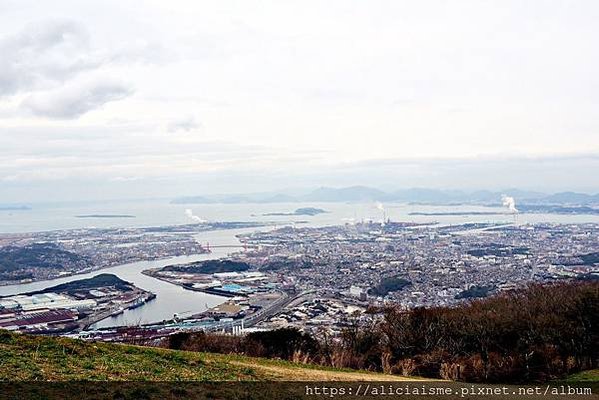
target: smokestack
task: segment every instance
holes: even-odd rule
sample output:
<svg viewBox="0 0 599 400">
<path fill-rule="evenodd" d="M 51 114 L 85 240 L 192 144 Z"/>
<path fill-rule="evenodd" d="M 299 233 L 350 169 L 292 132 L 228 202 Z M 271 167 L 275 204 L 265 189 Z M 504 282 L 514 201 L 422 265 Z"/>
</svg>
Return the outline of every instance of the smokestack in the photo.
<svg viewBox="0 0 599 400">
<path fill-rule="evenodd" d="M 382 203 L 377 201 L 375 204 L 376 208 L 381 211 L 383 215 L 382 224 L 383 225 L 385 224 L 386 220 L 386 211 Z"/>
</svg>

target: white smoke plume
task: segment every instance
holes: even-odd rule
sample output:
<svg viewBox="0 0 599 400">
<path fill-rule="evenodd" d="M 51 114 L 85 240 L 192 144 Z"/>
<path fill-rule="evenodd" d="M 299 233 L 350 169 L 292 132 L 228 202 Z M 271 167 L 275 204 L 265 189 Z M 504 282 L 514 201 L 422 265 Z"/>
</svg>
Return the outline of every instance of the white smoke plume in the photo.
<svg viewBox="0 0 599 400">
<path fill-rule="evenodd" d="M 508 208 L 509 212 L 514 213 L 518 213 L 518 209 L 517 209 L 515 204 L 515 200 L 512 196 L 502 195 L 502 202 L 503 206 Z"/>
<path fill-rule="evenodd" d="M 194 222 L 202 224 L 203 223 L 207 223 L 208 221 L 203 219 L 198 216 L 194 215 L 192 210 L 190 209 L 186 209 L 185 211 L 185 215 L 189 218 L 193 220 Z"/>
<path fill-rule="evenodd" d="M 385 225 L 386 221 L 386 211 L 382 203 L 377 201 L 375 204 L 376 208 L 382 212 L 382 219 L 381 224 L 384 225 Z"/>
</svg>

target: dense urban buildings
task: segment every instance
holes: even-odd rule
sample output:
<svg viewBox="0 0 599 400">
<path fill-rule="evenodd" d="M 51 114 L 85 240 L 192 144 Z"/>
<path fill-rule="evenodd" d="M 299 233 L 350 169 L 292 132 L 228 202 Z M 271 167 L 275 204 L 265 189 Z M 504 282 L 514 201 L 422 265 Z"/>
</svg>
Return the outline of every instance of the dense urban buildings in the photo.
<svg viewBox="0 0 599 400">
<path fill-rule="evenodd" d="M 112 266 L 139 261 L 161 259 L 176 256 L 210 253 L 210 249 L 194 240 L 195 233 L 213 230 L 263 226 L 259 223 L 231 222 L 221 222 L 172 226 L 137 228 L 108 228 L 104 229 L 88 228 L 16 234 L 0 234 L 0 285 L 29 282 L 36 280 L 48 279 L 96 270 Z"/>
<path fill-rule="evenodd" d="M 240 334 L 248 331 L 292 327 L 308 331 L 326 331 L 336 335 L 353 320 L 369 318 L 368 309 L 394 304 L 406 309 L 425 306 L 447 306 L 523 287 L 534 282 L 596 279 L 599 275 L 599 224 L 567 224 L 468 223 L 451 225 L 431 223 L 401 223 L 388 220 L 382 222 L 364 222 L 322 227 L 287 227 L 255 231 L 237 236 L 241 242 L 237 251 L 222 259 L 191 262 L 144 270 L 144 275 L 193 291 L 221 296 L 220 305 L 182 315 L 174 311 L 169 319 L 141 326 L 135 335 L 153 338 L 183 330 L 202 330 Z M 100 281 L 82 291 L 62 288 L 37 293 L 0 298 L 0 325 L 12 330 L 78 332 L 78 337 L 119 340 L 132 337 L 129 329 L 89 329 L 93 322 L 121 313 L 127 308 L 143 306 L 154 294 L 124 283 L 116 290 L 112 281 Z M 41 246 L 69 256 L 52 260 L 66 260 L 62 271 L 73 273 L 71 260 L 87 260 L 89 270 L 133 260 L 158 259 L 174 255 L 208 252 L 208 246 L 199 244 L 193 236 L 198 228 L 190 226 L 159 228 L 61 231 L 15 236 L 4 239 L 4 252 L 36 250 Z M 40 268 L 31 267 L 33 276 L 40 276 Z"/>
</svg>

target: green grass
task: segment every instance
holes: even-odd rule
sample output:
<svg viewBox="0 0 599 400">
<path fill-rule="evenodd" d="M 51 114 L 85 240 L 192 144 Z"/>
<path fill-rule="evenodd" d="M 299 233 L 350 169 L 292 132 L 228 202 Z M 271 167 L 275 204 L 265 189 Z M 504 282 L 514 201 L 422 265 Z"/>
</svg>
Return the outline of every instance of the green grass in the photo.
<svg viewBox="0 0 599 400">
<path fill-rule="evenodd" d="M 254 381 L 301 380 L 395 380 L 404 378 L 374 373 L 321 367 L 313 365 L 296 364 L 289 362 L 232 355 L 226 355 L 180 351 L 157 348 L 97 342 L 88 342 L 65 338 L 22 335 L 0 330 L 0 381 L 79 381 L 83 380 L 106 381 Z"/>
<path fill-rule="evenodd" d="M 285 361 L 247 357 L 239 355 L 226 355 L 180 351 L 149 347 L 76 340 L 63 338 L 22 335 L 0 330 L 0 381 L 141 381 L 266 381 L 295 380 L 314 381 L 331 380 L 356 381 L 406 380 L 406 378 L 370 372 L 331 368 L 308 364 L 296 364 Z M 571 375 L 558 382 L 599 382 L 599 368 Z"/>
<path fill-rule="evenodd" d="M 589 370 L 570 375 L 564 380 L 560 381 L 567 382 L 590 382 L 599 383 L 599 369 L 595 369 L 593 370 Z"/>
<path fill-rule="evenodd" d="M 253 369 L 245 367 L 238 367 L 225 361 L 207 357 L 203 354 L 154 348 L 104 343 L 93 343 L 70 339 L 20 335 L 0 331 L 0 380 L 32 381 L 37 380 L 150 380 L 154 381 L 193 380 L 209 381 L 216 380 L 254 380 L 258 377 Z"/>
</svg>

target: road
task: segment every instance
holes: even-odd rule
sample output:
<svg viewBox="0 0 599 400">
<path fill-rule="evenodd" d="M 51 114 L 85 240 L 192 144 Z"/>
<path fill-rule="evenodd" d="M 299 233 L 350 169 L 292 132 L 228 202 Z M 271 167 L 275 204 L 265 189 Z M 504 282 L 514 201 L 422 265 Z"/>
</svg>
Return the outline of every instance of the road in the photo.
<svg viewBox="0 0 599 400">
<path fill-rule="evenodd" d="M 279 291 L 282 296 L 267 307 L 241 320 L 237 320 L 216 324 L 207 329 L 210 331 L 218 331 L 236 326 L 241 326 L 243 321 L 244 329 L 253 326 L 262 321 L 277 314 L 286 307 L 292 303 L 303 302 L 305 297 L 309 296 L 315 292 L 314 290 L 310 290 L 291 296 L 287 293 L 283 291 Z"/>
</svg>

